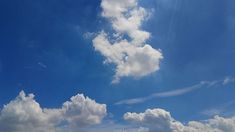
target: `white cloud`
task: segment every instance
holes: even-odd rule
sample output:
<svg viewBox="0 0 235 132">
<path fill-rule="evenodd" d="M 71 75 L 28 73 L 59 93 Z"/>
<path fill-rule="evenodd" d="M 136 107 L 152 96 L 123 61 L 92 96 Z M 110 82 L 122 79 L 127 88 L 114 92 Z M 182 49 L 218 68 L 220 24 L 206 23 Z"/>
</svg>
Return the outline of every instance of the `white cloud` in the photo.
<svg viewBox="0 0 235 132">
<path fill-rule="evenodd" d="M 183 125 L 179 122 L 175 121 L 171 116 L 170 113 L 162 109 L 156 109 L 150 110 L 152 109 L 148 109 L 143 113 L 133 113 L 127 112 L 129 113 L 124 114 L 124 119 L 128 121 L 139 125 L 144 127 L 149 128 L 149 132 L 171 132 L 172 130 L 177 131 L 177 132 L 182 130 L 183 129 Z"/>
<path fill-rule="evenodd" d="M 148 18 L 149 14 L 144 8 L 138 6 L 137 0 L 102 0 L 101 4 L 102 10 L 103 8 L 102 16 L 106 18 L 110 21 L 115 32 L 113 35 L 109 35 L 103 31 L 98 34 L 93 40 L 93 45 L 96 51 L 99 51 L 106 59 L 106 63 L 112 63 L 116 65 L 116 69 L 114 77 L 113 83 L 117 83 L 121 77 L 129 76 L 136 77 L 142 77 L 150 74 L 159 70 L 160 61 L 163 57 L 161 51 L 153 48 L 149 45 L 144 42 L 150 37 L 150 33 L 140 29 L 143 21 Z M 129 40 L 125 39 L 122 35 L 126 35 L 131 39 Z"/>
<path fill-rule="evenodd" d="M 230 116 L 235 115 L 235 100 L 231 100 L 227 102 L 219 105 L 213 106 L 215 107 L 211 107 L 207 109 L 206 109 L 201 112 L 200 113 L 207 116 L 213 116 L 217 115 Z"/>
<path fill-rule="evenodd" d="M 49 109 L 45 108 L 41 108 L 40 104 L 35 101 L 33 94 L 26 95 L 24 92 L 20 92 L 20 93 L 17 97 L 2 108 L 0 114 L 0 131 L 7 132 L 75 132 L 79 131 L 86 132 L 151 132 L 209 132 L 235 132 L 235 117 L 227 118 L 216 116 L 212 119 L 207 120 L 199 122 L 200 121 L 190 121 L 186 124 L 180 122 L 176 120 L 172 117 L 170 113 L 163 109 L 148 109 L 142 113 L 134 113 L 128 112 L 124 115 L 124 119 L 132 124 L 121 125 L 111 121 L 109 122 L 102 122 L 102 120 L 106 114 L 106 105 L 97 103 L 89 98 L 81 94 L 74 96 L 68 101 L 63 104 L 61 108 Z"/>
<path fill-rule="evenodd" d="M 85 32 L 83 35 L 84 40 L 85 39 L 89 39 L 94 37 L 96 35 L 94 33 L 90 32 Z"/>
<path fill-rule="evenodd" d="M 174 90 L 162 92 L 156 93 L 150 95 L 145 97 L 135 98 L 122 100 L 115 103 L 117 105 L 127 104 L 128 105 L 142 103 L 155 98 L 159 98 L 172 97 L 182 95 L 193 91 L 203 87 L 203 86 L 208 87 L 206 83 L 201 82 L 201 83 L 193 85 L 194 86 L 190 86 L 185 88 L 181 88 Z"/>
<path fill-rule="evenodd" d="M 224 85 L 231 83 L 235 81 L 235 78 L 230 77 L 226 77 L 223 82 L 223 86 Z"/>
<path fill-rule="evenodd" d="M 65 118 L 68 122 L 70 125 L 79 126 L 83 126 L 97 124 L 101 123 L 101 121 L 106 114 L 106 105 L 102 104 L 99 104 L 87 97 L 84 97 L 84 95 L 78 95 L 71 97 L 71 101 L 68 101 L 64 103 L 62 108 L 63 114 Z"/>
<path fill-rule="evenodd" d="M 106 105 L 102 104 L 99 104 L 87 97 L 85 97 L 81 94 L 72 97 L 70 101 L 65 102 L 61 108 L 51 109 L 41 108 L 39 103 L 36 102 L 33 94 L 26 95 L 24 92 L 20 92 L 20 94 L 13 100 L 9 104 L 5 105 L 1 111 L 0 116 L 0 131 L 11 132 L 56 132 L 66 128 L 66 132 L 67 131 L 84 127 L 92 125 L 99 124 L 106 114 Z"/>
<path fill-rule="evenodd" d="M 127 76 L 131 76 L 138 77 L 144 76 L 156 71 L 159 70 L 159 65 L 160 61 L 159 58 L 163 58 L 162 57 L 161 53 L 154 49 L 149 45 L 147 45 L 147 44 L 142 47 L 137 47 L 133 45 L 129 44 L 129 42 L 125 40 L 122 40 L 113 44 L 109 44 L 111 43 L 107 40 L 107 36 L 106 34 L 102 32 L 93 40 L 94 46 L 97 51 L 101 51 L 102 55 L 106 56 L 106 62 L 109 63 L 113 63 L 117 65 L 116 69 L 115 80 L 113 81 L 119 81 L 119 77 Z"/>
<path fill-rule="evenodd" d="M 175 90 L 168 91 L 156 93 L 150 95 L 145 97 L 135 98 L 122 100 L 115 103 L 117 105 L 127 104 L 128 105 L 142 103 L 149 100 L 156 98 L 172 97 L 181 95 L 186 94 L 195 90 L 202 88 L 216 87 L 226 85 L 234 82 L 235 80 L 235 79 L 231 77 L 227 77 L 221 80 L 207 81 L 202 81 L 199 83 L 188 87 L 175 89 Z"/>
<path fill-rule="evenodd" d="M 149 109 L 142 113 L 131 113 L 129 112 L 124 115 L 124 119 L 136 125 L 144 127 L 148 129 L 148 132 L 234 132 L 235 130 L 235 117 L 229 118 L 225 118 L 217 116 L 216 116 L 212 119 L 206 120 L 202 122 L 194 121 L 192 121 L 188 122 L 185 126 L 182 122 L 177 121 L 172 117 L 170 113 L 162 109 Z"/>
<path fill-rule="evenodd" d="M 26 97 L 24 92 L 21 92 L 17 98 L 9 103 L 10 104 L 5 105 L 1 111 L 0 120 L 0 131 L 13 132 L 32 132 L 30 131 L 41 132 L 45 131 L 51 132 L 55 131 L 54 126 L 53 128 L 53 123 L 49 122 L 49 119 L 46 113 L 44 113 L 42 109 L 38 103 L 33 99 L 35 95 L 31 94 L 27 95 Z"/>
<path fill-rule="evenodd" d="M 187 126 L 185 126 L 185 131 L 192 132 L 199 132 L 197 131 L 204 132 L 234 132 L 235 130 L 235 119 L 234 117 L 230 118 L 225 118 L 217 116 L 216 116 L 212 119 L 210 119 L 205 122 L 205 123 L 194 121 L 189 122 Z"/>
</svg>

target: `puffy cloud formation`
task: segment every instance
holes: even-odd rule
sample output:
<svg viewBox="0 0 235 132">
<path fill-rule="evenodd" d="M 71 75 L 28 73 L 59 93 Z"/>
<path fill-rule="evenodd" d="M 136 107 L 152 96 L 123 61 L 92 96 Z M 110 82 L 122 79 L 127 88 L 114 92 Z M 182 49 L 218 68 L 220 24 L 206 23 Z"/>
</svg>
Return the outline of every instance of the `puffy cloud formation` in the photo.
<svg viewBox="0 0 235 132">
<path fill-rule="evenodd" d="M 186 125 L 180 122 L 175 120 L 171 115 L 170 113 L 162 109 L 149 109 L 142 113 L 133 113 L 127 112 L 129 113 L 124 114 L 124 119 L 138 126 L 140 126 L 145 127 L 148 132 L 234 132 L 235 130 L 235 117 L 229 118 L 225 118 L 217 116 L 216 116 L 212 119 L 207 120 L 203 122 L 193 121 L 191 121 Z"/>
<path fill-rule="evenodd" d="M 100 123 L 106 114 L 106 105 L 102 104 L 99 104 L 87 97 L 84 97 L 84 95 L 80 94 L 72 97 L 70 101 L 65 102 L 61 108 L 55 109 L 45 109 L 41 108 L 39 103 L 34 100 L 34 95 L 32 94 L 27 95 L 23 92 L 19 92 L 21 93 L 13 100 L 9 104 L 5 105 L 1 111 L 0 116 L 0 131 L 9 132 L 57 132 L 62 131 L 62 129 L 66 128 L 66 131 L 73 131 L 73 129 L 78 129 L 86 126 L 98 124 Z"/>
<path fill-rule="evenodd" d="M 51 109 L 41 108 L 39 103 L 36 102 L 33 94 L 26 95 L 24 92 L 20 92 L 20 94 L 13 100 L 2 108 L 0 114 L 0 131 L 3 132 L 75 132 L 79 131 L 86 132 L 91 132 L 95 131 L 100 132 L 235 132 L 235 117 L 227 118 L 216 116 L 212 119 L 200 122 L 198 121 L 191 121 L 186 124 L 180 122 L 176 120 L 172 117 L 170 113 L 162 109 L 148 109 L 143 113 L 134 113 L 128 112 L 124 115 L 124 119 L 132 123 L 132 125 L 122 125 L 114 123 L 101 122 L 106 115 L 106 104 L 99 104 L 87 97 L 81 94 L 71 97 L 70 101 L 64 103 L 61 108 Z"/>
<path fill-rule="evenodd" d="M 183 125 L 179 122 L 175 121 L 171 116 L 170 113 L 162 109 L 152 109 L 154 110 L 149 109 L 142 113 L 138 113 L 140 114 L 135 113 L 131 113 L 129 112 L 124 115 L 124 119 L 128 121 L 142 125 L 143 125 L 148 128 L 149 128 L 149 132 L 156 132 L 154 131 L 163 132 L 171 132 L 172 130 L 177 131 L 177 132 L 182 130 L 183 129 Z"/>
<path fill-rule="evenodd" d="M 47 131 L 51 132 L 55 131 L 54 126 L 53 128 L 53 123 L 50 122 L 48 117 L 46 113 L 44 112 L 43 111 L 39 104 L 34 100 L 34 95 L 30 93 L 27 97 L 24 92 L 21 92 L 17 98 L 9 103 L 10 104 L 5 105 L 1 111 L 0 120 L 0 131 L 11 132 L 28 132 L 32 131 L 39 132 Z"/>
<path fill-rule="evenodd" d="M 131 76 L 136 77 L 140 77 L 145 76 L 159 70 L 160 61 L 163 57 L 161 51 L 153 48 L 148 44 L 144 42 L 150 37 L 150 33 L 140 29 L 142 22 L 148 18 L 149 14 L 144 8 L 138 6 L 137 0 L 102 0 L 101 4 L 102 10 L 103 8 L 102 16 L 106 18 L 111 22 L 112 26 L 116 33 L 109 35 L 103 31 L 98 34 L 93 40 L 93 45 L 96 51 L 99 51 L 106 59 L 105 63 L 112 63 L 116 65 L 116 69 L 114 77 L 113 84 L 119 82 L 120 77 Z M 125 36 L 126 34 L 131 40 L 126 39 Z"/>
</svg>

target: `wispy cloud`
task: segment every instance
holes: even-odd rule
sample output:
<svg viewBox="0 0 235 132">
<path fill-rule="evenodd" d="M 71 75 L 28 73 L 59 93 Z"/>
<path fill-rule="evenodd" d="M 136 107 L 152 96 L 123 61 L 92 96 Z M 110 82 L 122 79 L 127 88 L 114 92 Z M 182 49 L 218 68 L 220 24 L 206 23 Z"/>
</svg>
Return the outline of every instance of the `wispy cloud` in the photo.
<svg viewBox="0 0 235 132">
<path fill-rule="evenodd" d="M 37 70 L 41 71 L 47 69 L 48 67 L 45 63 L 41 62 L 36 62 L 38 63 L 27 66 L 24 66 L 24 69 L 33 70 Z"/>
<path fill-rule="evenodd" d="M 235 81 L 235 78 L 230 77 L 226 77 L 223 81 L 223 85 L 226 85 L 227 84 Z"/>
<path fill-rule="evenodd" d="M 201 114 L 208 116 L 222 115 L 223 116 L 234 116 L 235 114 L 235 100 L 230 100 L 232 101 L 229 101 L 218 106 L 211 108 L 206 109 L 201 112 Z"/>
<path fill-rule="evenodd" d="M 47 67 L 47 65 L 42 62 L 38 62 L 38 65 L 43 68 L 46 69 Z"/>
<path fill-rule="evenodd" d="M 135 98 L 123 100 L 116 102 L 115 105 L 120 105 L 124 104 L 128 105 L 142 103 L 155 98 L 159 98 L 172 97 L 182 95 L 199 89 L 202 88 L 216 87 L 217 86 L 226 85 L 235 81 L 235 78 L 229 77 L 227 77 L 221 80 L 207 81 L 202 81 L 199 83 L 188 87 L 176 89 L 176 90 L 167 91 L 163 92 L 155 93 L 145 97 Z"/>
</svg>

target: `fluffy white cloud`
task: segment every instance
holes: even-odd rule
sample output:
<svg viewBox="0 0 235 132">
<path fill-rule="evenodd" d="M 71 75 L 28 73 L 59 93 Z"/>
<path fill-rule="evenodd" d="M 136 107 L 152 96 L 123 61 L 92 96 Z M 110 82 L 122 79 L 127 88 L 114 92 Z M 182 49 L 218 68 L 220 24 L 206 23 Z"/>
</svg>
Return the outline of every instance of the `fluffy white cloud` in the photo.
<svg viewBox="0 0 235 132">
<path fill-rule="evenodd" d="M 207 120 L 202 122 L 194 121 L 187 122 L 189 123 L 185 125 L 184 124 L 180 122 L 175 120 L 170 114 L 170 113 L 162 109 L 149 109 L 142 113 L 133 113 L 127 112 L 129 113 L 124 114 L 124 119 L 138 126 L 140 126 L 144 127 L 148 129 L 148 132 L 234 132 L 235 130 L 235 117 L 229 118 L 225 118 L 217 116 L 216 116 L 212 119 Z"/>
<path fill-rule="evenodd" d="M 161 51 L 153 48 L 149 45 L 144 42 L 150 37 L 150 33 L 140 29 L 142 22 L 148 18 L 149 13 L 143 8 L 138 6 L 137 0 L 102 0 L 101 4 L 102 10 L 103 8 L 102 16 L 108 19 L 111 22 L 113 29 L 117 32 L 110 36 L 103 31 L 98 34 L 93 40 L 93 45 L 96 51 L 98 51 L 106 58 L 105 62 L 112 63 L 116 65 L 116 71 L 113 82 L 119 82 L 120 77 L 131 76 L 136 77 L 140 77 L 145 76 L 159 70 L 160 61 L 163 57 Z M 122 36 L 127 35 L 130 39 L 129 41 Z M 109 39 L 112 38 L 112 40 Z"/>
<path fill-rule="evenodd" d="M 70 125 L 77 126 L 81 126 L 92 125 L 101 123 L 101 122 L 103 118 L 106 114 L 106 105 L 104 104 L 99 104 L 87 97 L 85 99 L 84 95 L 78 95 L 71 97 L 71 101 L 68 101 L 63 104 L 62 110 L 64 118 L 67 120 Z"/>
<path fill-rule="evenodd" d="M 234 116 L 233 118 L 227 118 L 227 119 L 222 117 L 216 116 L 214 118 L 209 120 L 205 123 L 198 122 L 194 121 L 189 122 L 188 124 L 189 125 L 185 127 L 185 131 L 192 132 L 196 132 L 200 131 L 205 132 L 234 132 L 235 130 L 235 120 Z"/>
<path fill-rule="evenodd" d="M 2 108 L 0 114 L 0 131 L 7 132 L 75 132 L 79 131 L 86 132 L 91 132 L 95 131 L 100 132 L 235 132 L 235 117 L 227 118 L 216 116 L 212 119 L 206 120 L 201 122 L 197 121 L 191 121 L 186 124 L 180 122 L 176 120 L 172 117 L 170 113 L 162 109 L 148 109 L 143 113 L 134 113 L 128 112 L 124 115 L 124 119 L 132 123 L 131 125 L 125 125 L 117 124 L 112 121 L 108 123 L 102 121 L 106 114 L 106 104 L 99 104 L 87 97 L 81 94 L 74 96 L 68 101 L 63 104 L 61 108 L 49 109 L 41 108 L 39 103 L 36 102 L 33 94 L 26 95 L 24 92 L 20 92 L 20 94 L 13 100 Z"/>
<path fill-rule="evenodd" d="M 35 95 L 31 94 L 30 93 L 27 97 L 24 92 L 21 92 L 17 98 L 9 103 L 10 104 L 5 105 L 1 111 L 0 120 L 0 131 L 9 132 L 32 132 L 30 131 L 41 132 L 45 131 L 51 132 L 55 131 L 54 126 L 53 128 L 53 123 L 49 122 L 49 119 L 46 113 L 44 113 L 42 109 L 38 103 L 33 99 Z"/>
<path fill-rule="evenodd" d="M 56 132 L 66 128 L 66 131 L 72 130 L 91 125 L 99 124 L 106 114 L 106 105 L 102 104 L 99 104 L 87 97 L 84 97 L 84 95 L 80 94 L 72 97 L 70 101 L 65 102 L 61 108 L 55 109 L 45 109 L 41 108 L 39 103 L 34 100 L 34 95 L 32 94 L 27 95 L 23 92 L 19 92 L 21 93 L 13 100 L 9 104 L 5 105 L 1 111 L 0 116 L 0 131 L 9 132 Z"/>
<path fill-rule="evenodd" d="M 179 122 L 175 121 L 171 116 L 170 113 L 162 109 L 152 109 L 154 110 L 149 109 L 142 113 L 138 113 L 140 114 L 135 113 L 131 113 L 129 112 L 124 115 L 124 119 L 128 121 L 142 125 L 145 127 L 149 128 L 149 132 L 157 132 L 155 131 L 162 132 L 171 132 L 172 130 L 177 131 L 177 132 L 182 130 L 183 129 L 183 125 Z"/>
<path fill-rule="evenodd" d="M 109 18 L 112 24 L 112 27 L 119 33 L 127 33 L 133 40 L 132 44 L 136 44 L 138 45 L 143 44 L 144 41 L 150 37 L 150 33 L 140 30 L 140 27 L 142 23 L 142 21 L 146 19 L 148 15 L 148 12 L 143 8 L 138 6 L 137 1 L 138 0 L 128 0 L 130 1 L 122 0 L 102 0 L 101 6 L 103 10 L 102 15 L 104 17 Z"/>
<path fill-rule="evenodd" d="M 160 60 L 158 59 L 162 58 L 162 56 L 160 52 L 154 49 L 149 45 L 147 45 L 147 44 L 142 47 L 137 47 L 133 45 L 129 44 L 129 42 L 125 40 L 122 40 L 113 44 L 110 44 L 105 33 L 101 32 L 103 33 L 100 34 L 93 40 L 94 46 L 97 51 L 101 51 L 102 55 L 106 56 L 106 62 L 109 63 L 114 63 L 117 65 L 116 70 L 115 80 L 113 81 L 118 81 L 120 76 L 121 77 L 126 76 L 130 76 L 139 77 L 147 75 L 158 70 L 159 70 L 159 66 Z"/>
</svg>

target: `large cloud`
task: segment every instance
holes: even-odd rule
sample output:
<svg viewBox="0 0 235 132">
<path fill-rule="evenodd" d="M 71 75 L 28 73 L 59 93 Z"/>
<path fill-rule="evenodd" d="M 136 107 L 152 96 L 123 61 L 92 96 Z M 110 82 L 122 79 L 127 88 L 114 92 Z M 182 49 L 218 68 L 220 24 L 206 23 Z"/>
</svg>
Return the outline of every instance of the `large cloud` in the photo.
<svg viewBox="0 0 235 132">
<path fill-rule="evenodd" d="M 0 131 L 9 132 L 56 132 L 66 128 L 66 131 L 77 129 L 87 126 L 92 125 L 99 124 L 106 114 L 106 105 L 102 104 L 99 104 L 87 97 L 85 97 L 81 94 L 72 97 L 70 101 L 65 102 L 61 108 L 51 109 L 45 109 L 41 108 L 39 104 L 34 99 L 34 95 L 32 94 L 27 95 L 23 92 L 19 92 L 21 93 L 13 100 L 9 104 L 5 105 L 1 111 L 0 116 Z"/>
<path fill-rule="evenodd" d="M 180 122 L 175 120 L 171 115 L 170 113 L 162 109 L 149 109 L 142 113 L 133 113 L 127 112 L 129 113 L 124 114 L 124 119 L 128 121 L 133 123 L 135 125 L 144 127 L 149 130 L 147 131 L 150 132 L 234 132 L 235 130 L 235 117 L 229 118 L 225 118 L 217 116 L 216 116 L 212 119 L 207 120 L 203 122 L 193 121 L 188 122 L 188 124 L 184 125 L 184 124 Z"/>
<path fill-rule="evenodd" d="M 0 131 L 3 132 L 75 132 L 79 131 L 86 132 L 91 132 L 95 131 L 100 132 L 235 132 L 235 117 L 227 118 L 216 116 L 212 119 L 207 120 L 199 122 L 200 121 L 190 121 L 186 124 L 180 122 L 174 119 L 169 112 L 163 109 L 148 109 L 142 113 L 134 113 L 128 112 L 124 115 L 124 119 L 133 124 L 125 125 L 117 124 L 111 121 L 110 123 L 102 122 L 102 120 L 106 114 L 106 104 L 99 104 L 87 97 L 81 94 L 74 96 L 68 101 L 63 104 L 61 108 L 49 109 L 41 108 L 39 103 L 36 102 L 33 94 L 26 95 L 24 92 L 20 92 L 20 94 L 13 100 L 9 103 L 3 107 L 0 113 Z"/>
<path fill-rule="evenodd" d="M 142 22 L 148 18 L 149 14 L 144 8 L 138 6 L 137 0 L 102 0 L 101 4 L 102 10 L 103 8 L 102 16 L 106 18 L 111 22 L 112 26 L 116 33 L 109 35 L 103 31 L 98 34 L 93 40 L 93 45 L 97 51 L 99 51 L 106 59 L 106 63 L 112 63 L 116 65 L 116 71 L 113 82 L 119 82 L 120 77 L 128 76 L 139 77 L 145 76 L 159 70 L 160 61 L 163 57 L 161 51 L 153 48 L 148 44 L 144 42 L 150 37 L 150 33 L 140 29 Z M 126 34 L 130 39 L 124 37 Z"/>
</svg>

